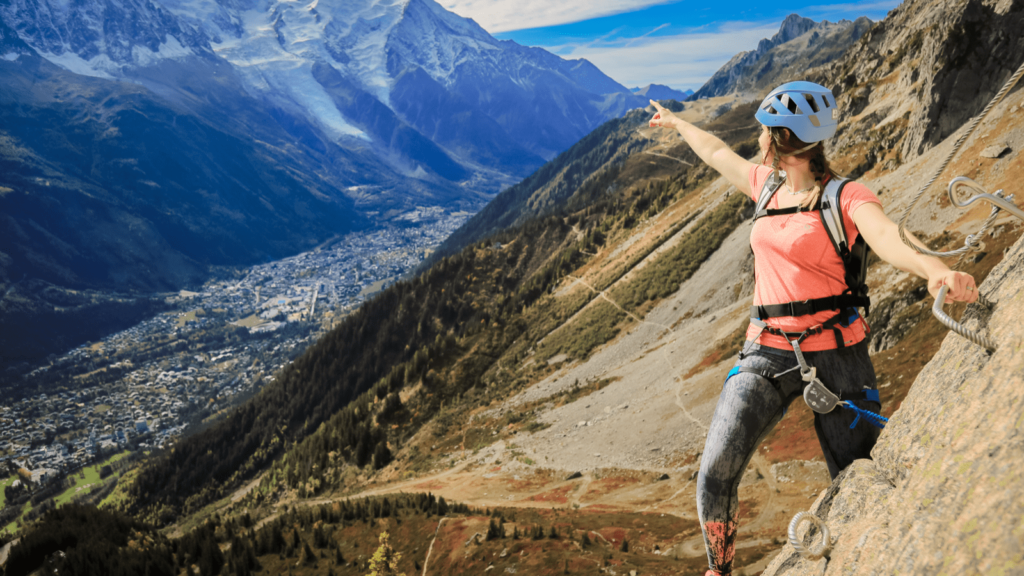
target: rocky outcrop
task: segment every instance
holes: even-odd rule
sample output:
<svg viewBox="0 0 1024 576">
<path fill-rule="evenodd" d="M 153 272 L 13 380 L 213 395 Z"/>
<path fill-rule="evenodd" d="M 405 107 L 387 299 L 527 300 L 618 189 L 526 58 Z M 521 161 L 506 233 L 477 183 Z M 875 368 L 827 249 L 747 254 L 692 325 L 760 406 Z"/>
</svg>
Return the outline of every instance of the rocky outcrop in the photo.
<svg viewBox="0 0 1024 576">
<path fill-rule="evenodd" d="M 839 57 L 871 27 L 872 21 L 862 17 L 853 22 L 842 20 L 838 23 L 818 22 L 792 14 L 783 21 L 778 33 L 770 39 L 762 39 L 755 50 L 739 53 L 715 73 L 690 99 L 719 96 L 739 92 L 759 92 L 785 81 L 803 79 L 795 76 L 812 67 L 823 65 Z"/>
<path fill-rule="evenodd" d="M 892 11 L 887 18 L 873 27 L 840 58 L 812 74 L 810 78 L 833 89 L 842 115 L 839 131 L 833 143 L 834 150 L 855 149 L 865 144 L 871 149 L 867 155 L 886 149 L 877 134 L 871 132 L 893 123 L 901 126 L 889 135 L 888 143 L 896 146 L 903 161 L 911 160 L 946 138 L 983 109 L 1024 58 L 1024 35 L 1019 34 L 1024 22 L 1024 0 L 969 0 L 957 2 L 942 0 L 908 0 Z"/>
<path fill-rule="evenodd" d="M 834 538 L 830 559 L 811 561 L 800 557 L 788 543 L 763 574 L 769 576 L 818 574 L 850 576 L 880 574 L 920 575 L 959 574 L 1024 574 L 1024 387 L 1020 386 L 1024 376 L 1024 331 L 1019 320 L 1024 317 L 1024 239 L 1019 239 L 979 289 L 994 305 L 990 311 L 976 306 L 968 307 L 966 326 L 989 336 L 999 347 L 992 355 L 956 334 L 947 335 L 939 352 L 919 375 L 906 399 L 885 428 L 869 460 L 855 461 L 810 508 L 826 522 Z"/>
</svg>

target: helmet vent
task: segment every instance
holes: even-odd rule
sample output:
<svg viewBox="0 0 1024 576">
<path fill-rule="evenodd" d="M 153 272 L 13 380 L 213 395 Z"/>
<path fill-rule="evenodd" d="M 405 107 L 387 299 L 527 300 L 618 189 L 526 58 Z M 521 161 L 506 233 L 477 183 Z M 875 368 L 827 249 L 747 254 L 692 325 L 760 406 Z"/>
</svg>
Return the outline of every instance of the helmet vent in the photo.
<svg viewBox="0 0 1024 576">
<path fill-rule="evenodd" d="M 784 94 L 777 97 L 784 106 L 788 109 L 790 113 L 796 114 L 800 112 L 798 107 L 796 101 L 792 99 L 789 95 Z"/>
<path fill-rule="evenodd" d="M 806 100 L 814 113 L 818 113 L 820 111 L 818 106 L 811 95 L 807 94 L 803 94 Z"/>
</svg>

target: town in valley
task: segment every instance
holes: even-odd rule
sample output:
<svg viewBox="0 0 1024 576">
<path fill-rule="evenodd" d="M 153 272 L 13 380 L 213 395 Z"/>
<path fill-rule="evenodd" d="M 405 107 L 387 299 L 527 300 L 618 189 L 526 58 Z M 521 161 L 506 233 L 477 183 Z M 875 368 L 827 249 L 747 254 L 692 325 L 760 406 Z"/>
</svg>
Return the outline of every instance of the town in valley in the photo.
<svg viewBox="0 0 1024 576">
<path fill-rule="evenodd" d="M 5 491 L 20 487 L 29 492 L 60 482 L 65 489 L 74 485 L 73 473 L 110 455 L 167 449 L 179 436 L 214 420 L 273 380 L 277 372 L 367 299 L 414 270 L 427 255 L 471 215 L 465 212 L 450 214 L 438 208 L 423 208 L 405 216 L 404 225 L 345 235 L 306 253 L 236 271 L 231 277 L 214 279 L 193 290 L 164 295 L 169 310 L 131 328 L 70 350 L 25 375 L 21 398 L 0 400 L 0 475 Z M 0 523 L 0 531 L 15 529 L 14 521 Z M 5 510 L 4 520 L 12 520 L 11 510 Z"/>
</svg>

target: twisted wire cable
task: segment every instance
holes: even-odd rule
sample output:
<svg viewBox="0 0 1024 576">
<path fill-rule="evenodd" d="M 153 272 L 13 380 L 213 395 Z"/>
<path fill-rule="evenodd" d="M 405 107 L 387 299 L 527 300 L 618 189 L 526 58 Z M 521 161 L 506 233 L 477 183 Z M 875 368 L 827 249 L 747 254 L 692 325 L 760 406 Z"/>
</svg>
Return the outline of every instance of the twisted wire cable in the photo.
<svg viewBox="0 0 1024 576">
<path fill-rule="evenodd" d="M 942 252 L 934 251 L 918 246 L 909 240 L 905 228 L 910 213 L 920 199 L 939 177 L 955 156 L 963 144 L 973 133 L 979 124 L 1016 84 L 1024 74 L 1024 62 L 1022 64 L 980 114 L 972 120 L 967 132 L 956 141 L 953 148 L 933 177 L 922 187 L 904 211 L 899 224 L 899 234 L 902 241 L 917 252 L 934 257 L 946 257 L 959 256 L 975 248 L 980 237 L 980 233 L 973 238 L 969 237 L 964 247 L 948 252 Z"/>
<path fill-rule="evenodd" d="M 830 532 L 826 524 L 819 518 L 811 512 L 803 511 L 796 514 L 791 521 L 788 528 L 788 534 L 789 542 L 799 555 L 809 560 L 817 560 L 829 553 L 831 546 L 831 537 Z M 809 522 L 815 525 L 821 534 L 822 538 L 821 542 L 808 548 L 804 546 L 803 542 L 797 535 L 798 526 L 804 522 Z"/>
<path fill-rule="evenodd" d="M 970 330 L 952 318 L 943 311 L 942 307 L 949 289 L 949 285 L 943 285 L 940 289 L 932 308 L 933 315 L 944 325 L 948 328 L 972 342 L 984 348 L 990 353 L 996 351 L 996 345 L 986 337 L 980 334 Z"/>
</svg>

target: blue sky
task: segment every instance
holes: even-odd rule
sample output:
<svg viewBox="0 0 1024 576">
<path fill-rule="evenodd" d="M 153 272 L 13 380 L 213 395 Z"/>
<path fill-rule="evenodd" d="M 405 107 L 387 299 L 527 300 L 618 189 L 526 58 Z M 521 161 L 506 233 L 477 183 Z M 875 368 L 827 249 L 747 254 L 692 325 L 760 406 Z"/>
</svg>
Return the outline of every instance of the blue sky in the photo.
<svg viewBox="0 0 1024 576">
<path fill-rule="evenodd" d="M 772 2 L 693 0 L 661 2 L 653 0 L 438 0 L 444 7 L 462 16 L 472 18 L 497 38 L 513 40 L 524 45 L 543 47 L 565 58 L 587 58 L 614 79 L 628 87 L 657 83 L 680 89 L 697 89 L 719 68 L 737 53 L 755 48 L 760 39 L 773 36 L 786 16 L 793 13 L 816 20 L 836 21 L 866 16 L 877 22 L 901 2 L 894 0 L 825 4 L 809 1 Z"/>
</svg>

